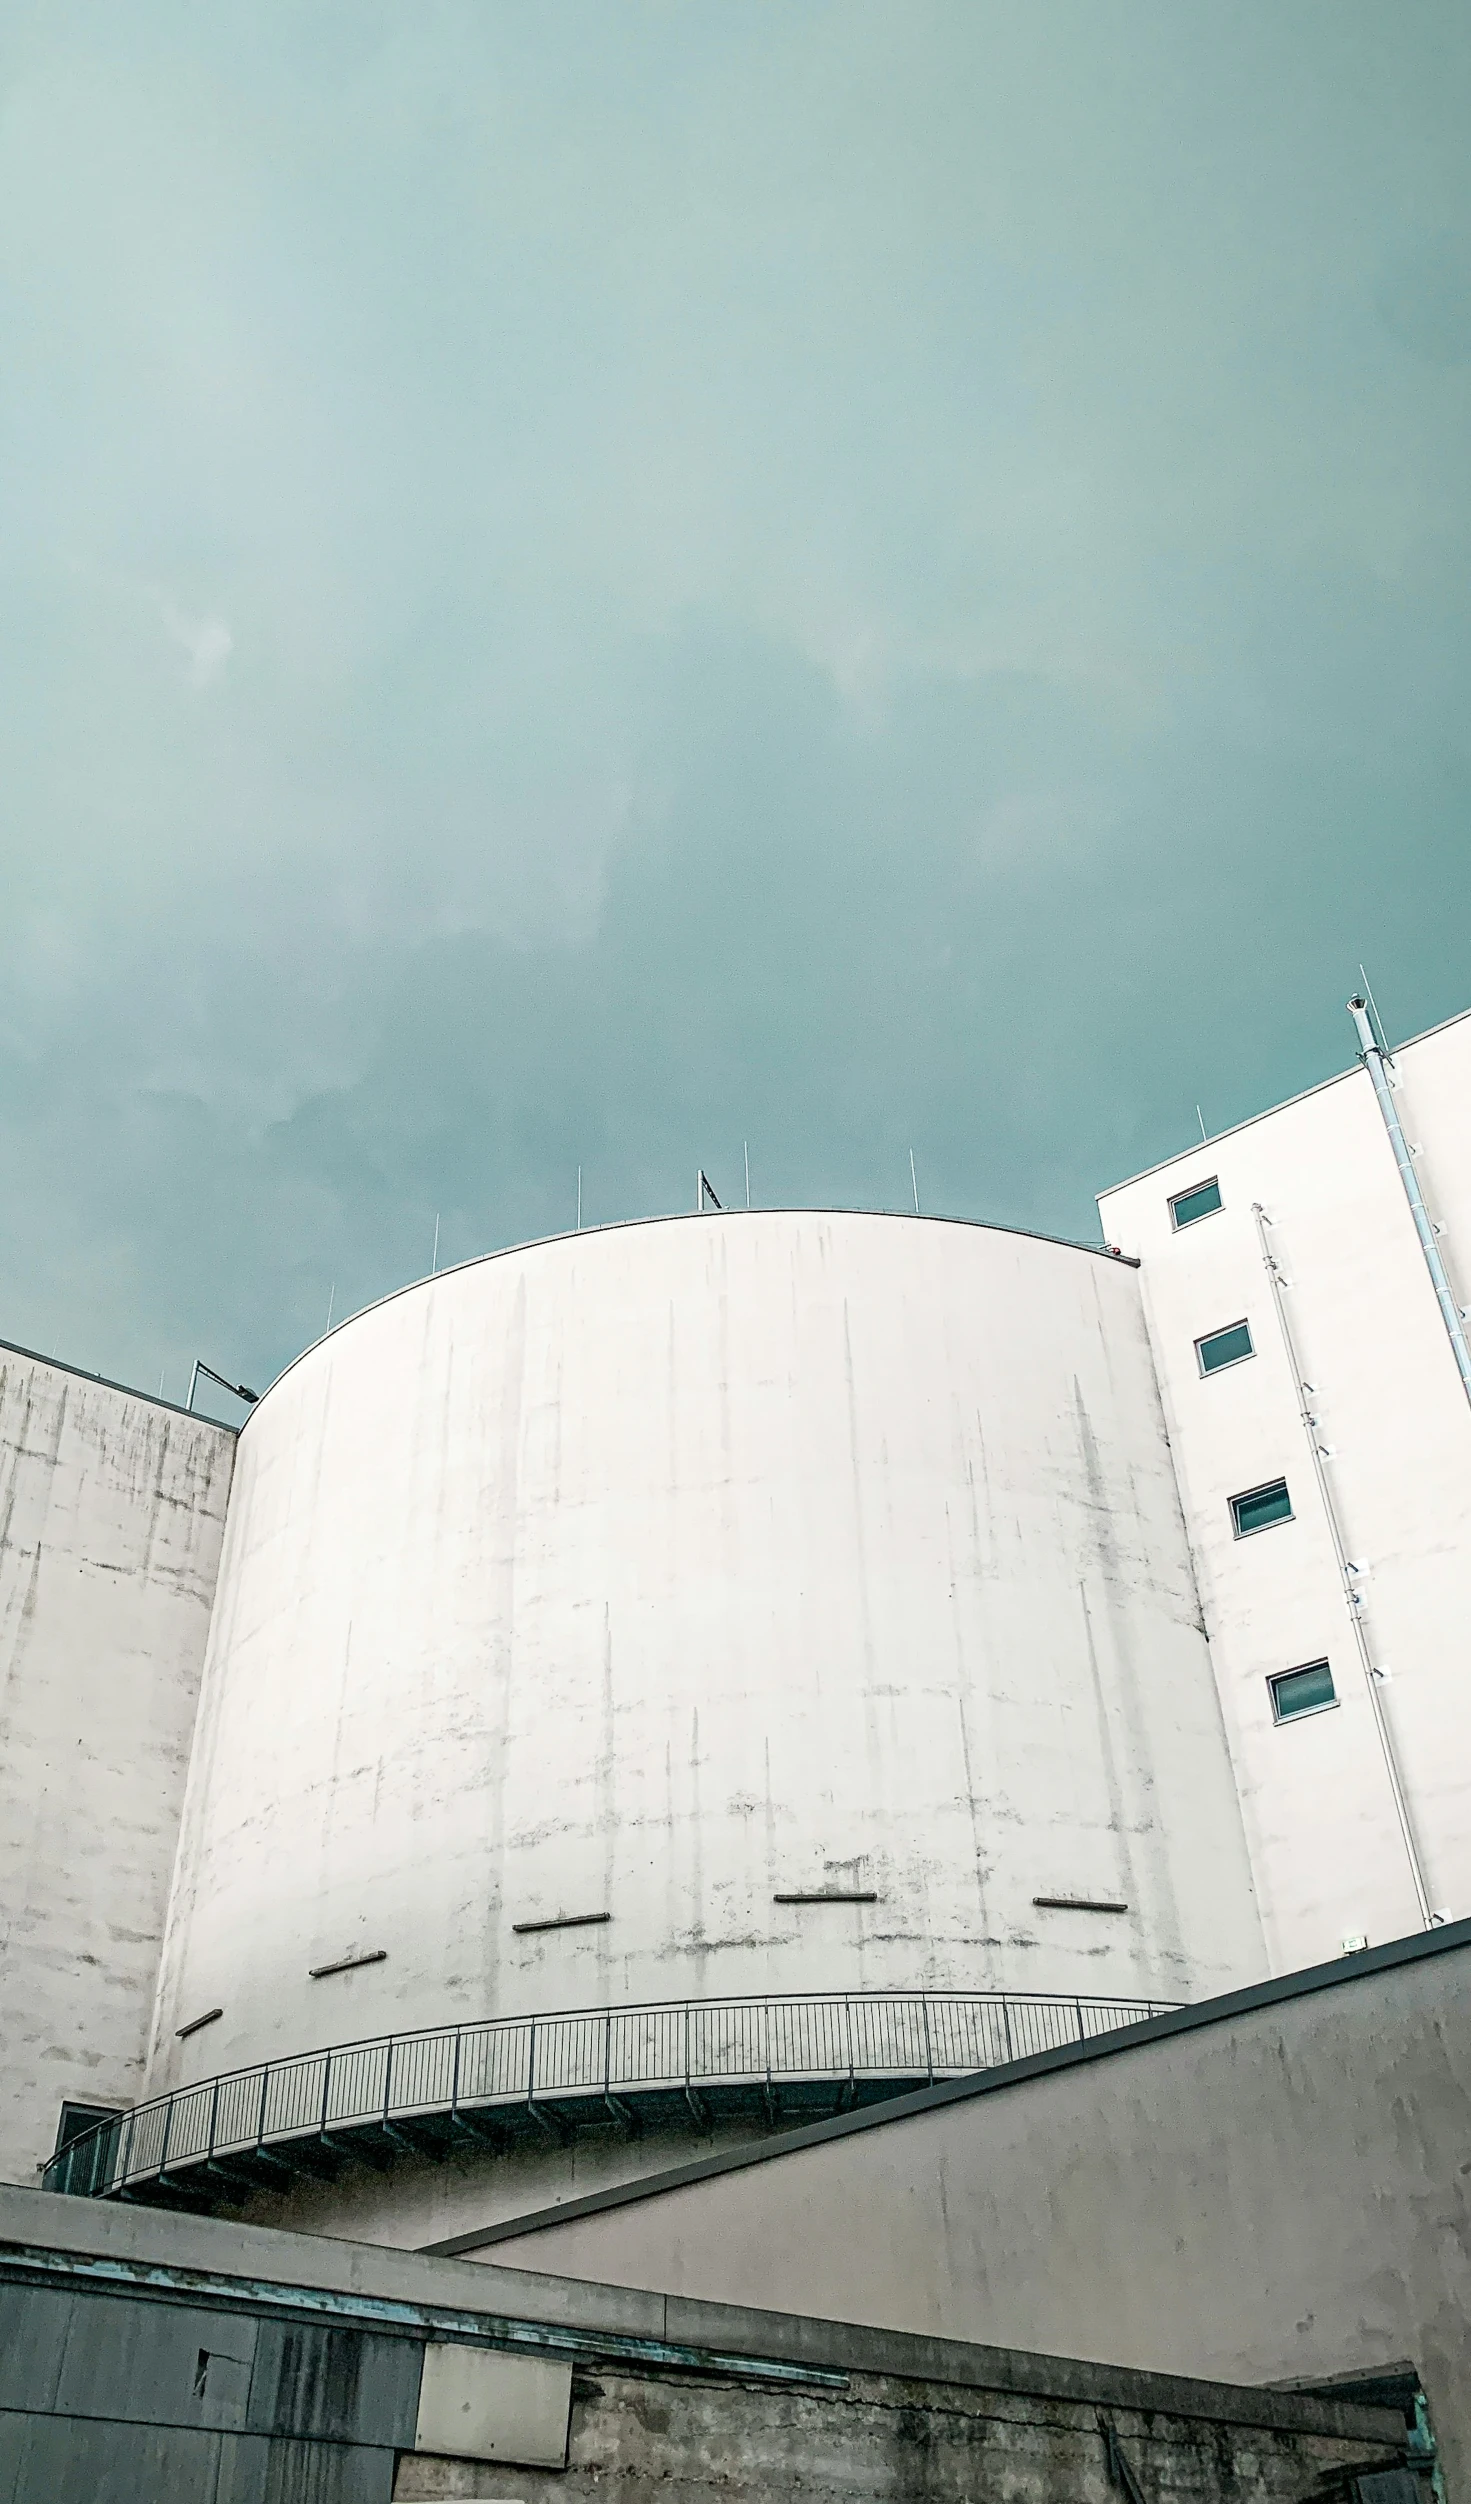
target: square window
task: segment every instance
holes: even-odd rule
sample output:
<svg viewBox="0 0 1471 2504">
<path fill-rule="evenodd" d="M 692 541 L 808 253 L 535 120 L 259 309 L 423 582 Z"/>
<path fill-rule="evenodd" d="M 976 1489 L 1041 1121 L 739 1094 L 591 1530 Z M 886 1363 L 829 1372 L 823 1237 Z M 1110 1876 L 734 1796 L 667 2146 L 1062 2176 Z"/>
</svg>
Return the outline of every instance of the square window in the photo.
<svg viewBox="0 0 1471 2504">
<path fill-rule="evenodd" d="M 1255 1353 L 1248 1322 L 1242 1321 L 1201 1338 L 1195 1343 L 1200 1372 L 1206 1376 L 1245 1360 Z"/>
<path fill-rule="evenodd" d="M 1279 1723 L 1302 1714 L 1319 1711 L 1338 1702 L 1329 1661 L 1325 1659 L 1270 1677 L 1268 1681 L 1274 1719 Z"/>
<path fill-rule="evenodd" d="M 1219 1211 L 1223 1204 L 1218 1179 L 1213 1178 L 1172 1197 L 1168 1203 L 1172 1226 L 1177 1231 Z"/>
<path fill-rule="evenodd" d="M 1235 1535 L 1239 1538 L 1294 1518 L 1286 1479 L 1278 1480 L 1232 1497 L 1230 1501 Z"/>
</svg>

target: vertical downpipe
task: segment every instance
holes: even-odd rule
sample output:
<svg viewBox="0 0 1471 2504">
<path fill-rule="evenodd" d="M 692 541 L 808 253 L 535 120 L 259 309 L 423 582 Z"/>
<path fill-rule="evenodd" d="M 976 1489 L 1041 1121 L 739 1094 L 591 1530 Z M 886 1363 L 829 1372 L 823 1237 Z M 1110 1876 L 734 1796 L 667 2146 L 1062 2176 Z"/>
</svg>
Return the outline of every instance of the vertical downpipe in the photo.
<svg viewBox="0 0 1471 2504">
<path fill-rule="evenodd" d="M 1252 1206 L 1260 1246 L 1323 1510 L 1366 1683 L 1399 1828 L 1405 1847 L 1423 1928 L 1436 1927 L 1408 1805 L 1372 1657 L 1362 1619 L 1360 1596 L 1356 1589 L 1311 1409 L 1302 1367 L 1285 1304 L 1282 1275 L 1266 1234 L 1271 1222 L 1260 1203 Z"/>
<path fill-rule="evenodd" d="M 1394 1100 L 1383 1054 L 1374 1033 L 1365 1000 L 1355 995 L 1347 1004 L 1358 1035 L 1362 1058 L 1371 1080 L 1466 1397 L 1471 1401 L 1471 1349 L 1438 1245 Z"/>
</svg>

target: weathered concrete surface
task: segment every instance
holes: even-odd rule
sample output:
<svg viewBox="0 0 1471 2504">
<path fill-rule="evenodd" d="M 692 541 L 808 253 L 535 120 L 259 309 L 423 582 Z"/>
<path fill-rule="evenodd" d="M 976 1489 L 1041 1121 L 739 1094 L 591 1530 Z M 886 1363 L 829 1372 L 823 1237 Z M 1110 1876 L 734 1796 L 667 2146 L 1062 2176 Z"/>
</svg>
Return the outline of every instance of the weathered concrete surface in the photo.
<svg viewBox="0 0 1471 2504">
<path fill-rule="evenodd" d="M 620 2373 L 603 2366 L 575 2380 L 568 2465 L 554 2471 L 410 2457 L 400 2461 L 394 2504 L 437 2498 L 598 2498 L 616 2504 L 657 2497 L 661 2504 L 762 2504 L 786 2496 L 812 2504 L 971 2504 L 977 2496 L 1004 2495 L 1010 2504 L 1117 2504 L 1097 2407 L 892 2376 L 854 2375 L 845 2391 L 764 2389 L 757 2381 L 703 2380 L 696 2374 Z M 1329 2436 L 1221 2425 L 1132 2411 L 1110 2412 L 1118 2441 L 1150 2504 L 1298 2504 L 1334 2471 L 1390 2465 L 1393 2451 Z"/>
<path fill-rule="evenodd" d="M 0 2176 L 27 2176 L 51 2152 L 62 2100 L 128 2105 L 140 2094 L 160 1947 L 235 1444 L 230 1431 L 30 1356 L 0 1348 L 0 2029 L 5 2089 L 0 2099 Z"/>
<path fill-rule="evenodd" d="M 1280 1973 L 1337 1953 L 1349 1937 L 1381 1941 L 1417 1927 L 1421 1914 L 1252 1211 L 1265 1208 L 1291 1326 L 1348 1553 L 1372 1569 L 1357 1584 L 1372 1663 L 1392 1672 L 1377 1694 L 1398 1755 L 1432 1909 L 1471 1915 L 1471 1724 L 1465 1666 L 1471 1607 L 1471 1417 L 1368 1074 L 1360 1067 L 1099 1198 L 1105 1235 L 1142 1260 L 1143 1292 L 1272 1959 Z M 1471 1014 L 1402 1047 L 1396 1054 L 1397 1103 L 1456 1291 L 1471 1304 Z M 1331 1662 L 1338 1706 L 1281 1726 L 1273 1721 L 1269 1676 L 1326 1657 Z M 1287 1479 L 1296 1518 L 1245 1541 L 1233 1537 L 1229 1497 L 1281 1476 Z M 1200 1375 L 1195 1340 L 1245 1317 L 1256 1355 L 1206 1380 Z M 1222 1211 L 1174 1233 L 1168 1199 L 1210 1175 L 1220 1181 Z"/>
<path fill-rule="evenodd" d="M 1403 2422 L 1389 2411 L 1334 2398 L 1234 2388 L 576 2283 L 190 2219 L 0 2190 L 0 2491 L 7 2504 L 130 2504 L 146 2493 L 180 2504 L 262 2504 L 279 2495 L 357 2504 L 439 2495 L 685 2500 L 799 2496 L 824 2504 L 959 2504 L 997 2491 L 1021 2504 L 1110 2504 L 1104 2419 L 1153 2504 L 1298 2504 L 1353 2469 L 1391 2466 L 1402 2454 Z M 566 2470 L 413 2458 L 426 2342 L 571 2362 L 573 2406 Z"/>
<path fill-rule="evenodd" d="M 272 2498 L 312 2499 L 312 2504 L 381 2504 L 390 2495 L 397 2450 L 412 2442 L 422 2348 L 408 2340 L 354 2325 L 273 2319 L 250 2298 L 234 2307 L 168 2300 L 155 2291 L 0 2283 L 0 2494 L 7 2504 L 241 2504 L 271 2504 Z"/>
<path fill-rule="evenodd" d="M 363 1314 L 308 1353 L 265 1395 L 242 1434 L 163 1973 L 155 2088 L 262 2057 L 463 2017 L 754 1991 L 937 1985 L 1189 1998 L 1263 1971 L 1264 1951 L 1133 1270 L 1106 1257 L 990 1229 L 889 1217 L 748 1214 L 615 1229 L 500 1255 L 426 1282 Z M 875 1903 L 777 1904 L 776 1895 L 822 1888 L 873 1893 Z M 364 1948 L 385 1961 L 313 1983 L 307 1969 Z M 516 1924 L 592 1911 L 606 1924 L 527 1935 Z M 1126 1911 L 1039 1910 L 1035 1896 L 1087 1897 Z M 222 2021 L 179 2048 L 174 2028 L 217 2004 Z"/>
<path fill-rule="evenodd" d="M 1363 1959 L 1355 1976 L 1111 2053 L 1100 2049 L 1027 2081 L 936 2091 L 894 2114 L 835 2124 L 679 2187 L 643 2189 L 594 2213 L 486 2244 L 484 2258 L 716 2301 L 856 2316 L 873 2324 L 1235 2380 L 1271 2382 L 1341 2373 L 1412 2357 L 1432 2398 L 1452 2498 L 1471 2484 L 1471 1925 L 1461 1924 L 1396 1961 Z"/>
<path fill-rule="evenodd" d="M 114 2285 L 179 2289 L 188 2300 L 237 2304 L 248 2296 L 285 2315 L 302 2296 L 312 2319 L 359 2318 L 457 2337 L 475 2322 L 540 2325 L 556 2352 L 614 2359 L 634 2341 L 732 2359 L 762 2360 L 849 2374 L 876 2374 L 1247 2426 L 1375 2439 L 1384 2433 L 1383 2417 L 1344 2400 L 1130 2369 L 1107 2364 L 744 2306 L 498 2265 L 491 2277 L 477 2263 L 245 2226 L 215 2219 L 117 2206 L 0 2186 L 0 2274 L 70 2286 Z"/>
</svg>

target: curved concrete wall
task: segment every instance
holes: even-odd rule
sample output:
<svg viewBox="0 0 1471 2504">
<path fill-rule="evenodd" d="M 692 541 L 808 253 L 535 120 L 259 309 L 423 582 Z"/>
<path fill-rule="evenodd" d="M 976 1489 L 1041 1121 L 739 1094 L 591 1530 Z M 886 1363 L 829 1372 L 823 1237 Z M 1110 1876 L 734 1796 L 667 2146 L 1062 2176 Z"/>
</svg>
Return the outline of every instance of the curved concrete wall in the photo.
<svg viewBox="0 0 1471 2504">
<path fill-rule="evenodd" d="M 261 1402 L 241 1436 L 164 1962 L 152 2084 L 372 2033 L 470 2017 L 634 1999 L 914 1985 L 1192 1997 L 1259 1974 L 1263 1945 L 1133 1268 L 1073 1248 L 984 1228 L 869 1215 L 748 1214 L 667 1221 L 553 1241 L 456 1269 L 370 1309 L 304 1356 Z M 781 1905 L 776 1896 L 827 1887 L 872 1890 L 873 1904 Z M 1125 1913 L 1038 1909 L 1036 1896 L 1116 1900 Z M 385 1960 L 316 1982 L 309 1968 L 379 1948 Z M 606 1912 L 603 1925 L 521 1934 L 515 1924 Z M 180 2046 L 174 2030 L 218 2005 L 225 2015 Z"/>
</svg>

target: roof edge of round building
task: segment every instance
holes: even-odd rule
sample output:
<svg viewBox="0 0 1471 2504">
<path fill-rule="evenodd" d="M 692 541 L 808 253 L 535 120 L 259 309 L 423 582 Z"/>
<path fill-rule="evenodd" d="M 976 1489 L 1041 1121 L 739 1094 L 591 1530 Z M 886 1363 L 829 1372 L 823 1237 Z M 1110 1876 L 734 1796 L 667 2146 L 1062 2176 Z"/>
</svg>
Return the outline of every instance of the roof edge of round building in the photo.
<svg viewBox="0 0 1471 2504">
<path fill-rule="evenodd" d="M 991 1221 L 920 1212 L 806 1207 L 679 1211 L 586 1225 L 543 1237 L 531 1238 L 468 1257 L 394 1288 L 357 1309 L 299 1351 L 267 1385 L 236 1432 L 242 1437 L 272 1394 L 298 1366 L 351 1326 L 398 1300 L 462 1272 L 519 1255 L 655 1226 L 746 1221 L 761 1219 L 842 1218 L 913 1225 L 954 1227 L 1029 1241 L 1108 1262 L 1112 1266 L 1139 1269 L 1141 1261 L 1105 1243 L 1089 1244 L 1028 1228 Z"/>
</svg>

